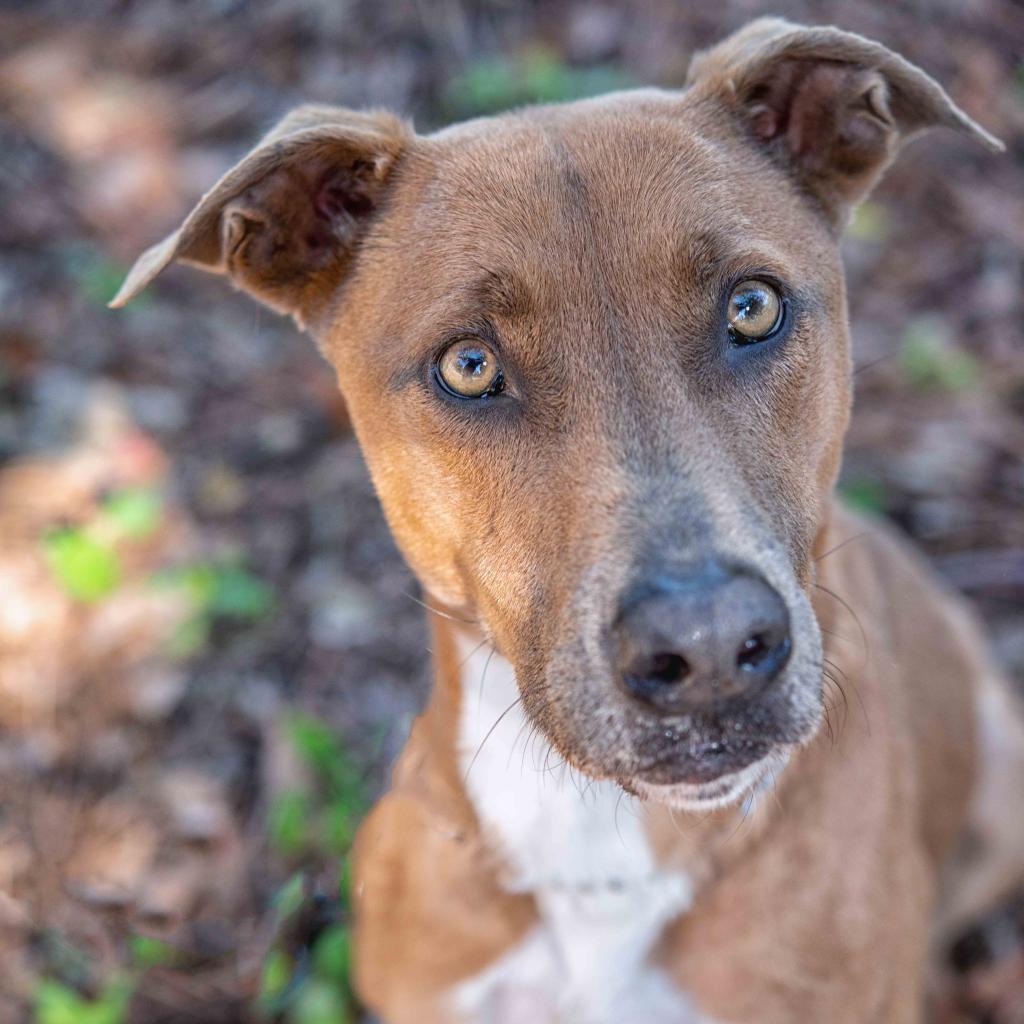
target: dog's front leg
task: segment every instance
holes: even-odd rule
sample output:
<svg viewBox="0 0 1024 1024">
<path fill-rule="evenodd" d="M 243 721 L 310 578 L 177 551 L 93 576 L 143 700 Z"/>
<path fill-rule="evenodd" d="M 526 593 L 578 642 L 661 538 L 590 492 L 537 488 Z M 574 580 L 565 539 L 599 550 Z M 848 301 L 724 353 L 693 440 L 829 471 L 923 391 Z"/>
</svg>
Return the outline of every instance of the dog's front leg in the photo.
<svg viewBox="0 0 1024 1024">
<path fill-rule="evenodd" d="M 354 879 L 356 918 L 355 985 L 366 1004 L 390 1024 L 463 1024 L 466 1016 L 458 1011 L 453 994 L 466 980 L 486 974 L 487 968 L 522 943 L 537 920 L 534 902 L 530 896 L 508 894 L 499 887 L 488 856 L 471 826 L 441 814 L 423 797 L 397 791 L 386 795 L 363 824 L 357 845 Z M 485 995 L 488 1024 L 502 1020 L 547 1023 L 536 1008 L 519 1005 L 529 994 L 498 989 Z M 506 1003 L 513 1016 L 496 1014 L 500 1004 Z"/>
</svg>

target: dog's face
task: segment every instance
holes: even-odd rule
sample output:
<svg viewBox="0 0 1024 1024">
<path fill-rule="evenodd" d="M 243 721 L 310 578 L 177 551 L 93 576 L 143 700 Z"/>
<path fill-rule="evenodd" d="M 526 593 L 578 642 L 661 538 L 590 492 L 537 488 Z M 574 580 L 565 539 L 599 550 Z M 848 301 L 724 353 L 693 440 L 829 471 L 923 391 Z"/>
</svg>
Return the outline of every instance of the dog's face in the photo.
<svg viewBox="0 0 1024 1024">
<path fill-rule="evenodd" d="M 939 121 L 975 130 L 930 79 L 881 47 L 833 30 L 804 30 L 775 21 L 757 23 L 697 60 L 684 92 L 643 91 L 475 121 L 420 139 L 393 118 L 314 109 L 295 116 L 211 193 L 178 235 L 145 257 L 130 292 L 176 256 L 229 272 L 237 282 L 308 325 L 335 367 L 391 527 L 428 593 L 461 615 L 476 618 L 516 670 L 525 709 L 563 755 L 581 771 L 668 799 L 679 793 L 712 801 L 815 731 L 821 714 L 821 643 L 809 600 L 814 584 L 813 546 L 838 466 L 850 401 L 849 342 L 837 234 L 850 206 L 874 183 L 905 133 Z"/>
<path fill-rule="evenodd" d="M 683 96 L 642 93 L 520 114 L 454 129 L 415 146 L 374 235 L 371 272 L 357 273 L 323 334 L 395 534 L 430 593 L 463 616 L 479 617 L 516 670 L 526 708 L 568 760 L 591 775 L 637 782 L 706 782 L 808 736 L 819 717 L 820 643 L 806 593 L 812 578 L 811 547 L 837 466 L 849 402 L 849 355 L 842 279 L 834 235 L 779 171 Z M 654 595 L 660 581 L 685 582 L 711 565 L 742 568 L 768 582 L 789 614 L 792 650 L 778 678 L 755 694 L 661 707 L 623 687 L 622 620 L 637 593 L 652 589 L 650 617 L 681 619 L 686 613 Z M 746 338 L 730 322 L 730 309 L 745 298 L 764 305 L 760 338 Z M 674 651 L 673 636 L 639 641 Z M 692 611 L 710 630 L 709 610 Z"/>
</svg>

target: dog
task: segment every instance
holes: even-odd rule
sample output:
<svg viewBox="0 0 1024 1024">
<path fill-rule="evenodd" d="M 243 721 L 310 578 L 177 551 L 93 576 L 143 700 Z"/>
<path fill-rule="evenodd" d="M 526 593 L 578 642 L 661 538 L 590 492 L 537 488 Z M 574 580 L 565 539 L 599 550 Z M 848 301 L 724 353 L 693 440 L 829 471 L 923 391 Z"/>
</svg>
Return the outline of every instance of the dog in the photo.
<svg viewBox="0 0 1024 1024">
<path fill-rule="evenodd" d="M 111 305 L 121 306 L 176 259 L 218 273 L 311 333 L 334 368 L 392 531 L 428 597 L 437 683 L 396 767 L 392 786 L 362 826 L 355 857 L 356 985 L 366 1005 L 392 1024 L 767 1024 L 922 1021 L 931 952 L 949 931 L 1021 878 L 1024 738 L 1014 706 L 965 610 L 887 528 L 855 517 L 832 498 L 851 401 L 851 362 L 839 233 L 906 140 L 940 125 L 1001 149 L 927 74 L 878 43 L 836 29 L 763 18 L 694 58 L 682 90 L 642 89 L 467 121 L 423 138 L 396 115 L 312 106 L 291 113 L 204 197 L 176 233 L 141 256 Z"/>
</svg>

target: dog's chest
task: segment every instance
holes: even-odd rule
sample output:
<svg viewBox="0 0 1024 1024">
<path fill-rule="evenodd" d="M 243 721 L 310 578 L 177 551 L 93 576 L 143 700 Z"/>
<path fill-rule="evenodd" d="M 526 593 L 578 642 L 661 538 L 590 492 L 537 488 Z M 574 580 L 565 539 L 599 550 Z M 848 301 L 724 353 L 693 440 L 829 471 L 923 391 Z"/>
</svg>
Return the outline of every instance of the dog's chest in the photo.
<svg viewBox="0 0 1024 1024">
<path fill-rule="evenodd" d="M 518 691 L 513 671 L 507 660 L 484 650 L 468 653 L 463 668 L 463 705 L 460 726 L 460 750 L 467 790 L 489 835 L 503 854 L 508 872 L 503 882 L 510 891 L 534 893 L 541 921 L 526 940 L 452 994 L 465 1019 L 501 1024 L 524 1021 L 602 1024 L 605 1020 L 686 1023 L 700 1021 L 682 994 L 647 959 L 666 923 L 687 909 L 692 901 L 691 881 L 685 873 L 666 870 L 656 865 L 644 831 L 641 806 L 616 786 L 574 776 L 540 736 L 533 736 L 517 701 Z"/>
</svg>

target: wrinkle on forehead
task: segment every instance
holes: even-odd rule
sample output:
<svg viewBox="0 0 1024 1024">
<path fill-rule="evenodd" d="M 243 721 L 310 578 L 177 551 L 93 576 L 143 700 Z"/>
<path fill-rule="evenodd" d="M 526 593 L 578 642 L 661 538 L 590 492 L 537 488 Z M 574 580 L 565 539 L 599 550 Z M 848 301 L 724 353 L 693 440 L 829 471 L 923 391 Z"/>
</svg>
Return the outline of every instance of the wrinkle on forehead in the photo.
<svg viewBox="0 0 1024 1024">
<path fill-rule="evenodd" d="M 443 238 L 446 261 L 454 272 L 462 265 L 468 274 L 490 264 L 517 269 L 534 287 L 554 276 L 556 288 L 599 271 L 603 293 L 622 291 L 635 299 L 637 271 L 653 276 L 676 272 L 664 285 L 704 286 L 718 279 L 723 261 L 734 258 L 738 246 L 765 253 L 767 265 L 783 265 L 784 238 L 772 243 L 794 199 L 774 192 L 753 167 L 745 172 L 738 143 L 708 136 L 687 116 L 681 99 L 661 103 L 654 114 L 621 101 L 545 108 L 496 120 L 464 137 L 461 132 L 425 140 L 431 172 L 414 211 L 414 234 L 434 245 Z"/>
</svg>

